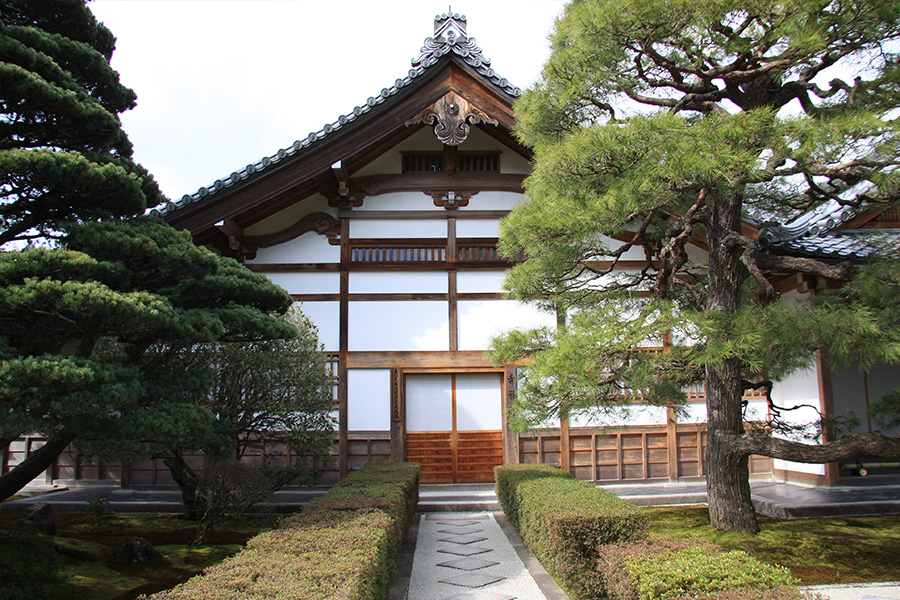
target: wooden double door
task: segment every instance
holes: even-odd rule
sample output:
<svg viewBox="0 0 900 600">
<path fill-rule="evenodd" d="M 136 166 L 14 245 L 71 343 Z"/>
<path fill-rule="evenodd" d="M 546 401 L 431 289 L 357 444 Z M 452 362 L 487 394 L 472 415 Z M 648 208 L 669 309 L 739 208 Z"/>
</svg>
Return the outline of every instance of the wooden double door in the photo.
<svg viewBox="0 0 900 600">
<path fill-rule="evenodd" d="M 503 462 L 502 417 L 501 399 L 502 377 L 500 373 L 438 374 L 407 375 L 405 388 L 406 414 L 406 442 L 407 460 L 421 464 L 421 482 L 426 483 L 463 483 L 490 482 L 494 480 L 493 468 Z"/>
</svg>

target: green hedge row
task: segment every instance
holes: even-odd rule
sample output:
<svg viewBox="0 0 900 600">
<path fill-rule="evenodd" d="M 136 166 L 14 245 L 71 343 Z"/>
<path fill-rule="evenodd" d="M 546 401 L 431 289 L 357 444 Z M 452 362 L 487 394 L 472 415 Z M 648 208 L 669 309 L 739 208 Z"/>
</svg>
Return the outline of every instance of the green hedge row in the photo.
<svg viewBox="0 0 900 600">
<path fill-rule="evenodd" d="M 633 504 L 595 486 L 588 482 L 577 480 L 567 473 L 541 465 L 497 466 L 495 476 L 498 499 L 509 519 L 514 522 L 527 547 L 536 555 L 547 570 L 575 597 L 595 597 L 604 595 L 604 582 L 596 566 L 601 547 L 608 544 L 638 541 L 647 537 L 648 522 L 645 513 Z"/>
<path fill-rule="evenodd" d="M 350 474 L 324 496 L 312 502 L 301 512 L 281 521 L 278 527 L 252 538 L 241 552 L 171 590 L 150 596 L 149 600 L 335 600 L 379 600 L 387 597 L 397 554 L 417 506 L 419 465 L 412 463 L 370 463 L 361 469 Z"/>
<path fill-rule="evenodd" d="M 495 478 L 498 498 L 509 520 L 515 524 L 527 546 L 573 598 L 607 597 L 611 600 L 807 600 L 815 598 L 800 590 L 786 569 L 764 564 L 743 552 L 726 552 L 711 542 L 699 539 L 648 539 L 648 524 L 644 510 L 588 482 L 576 480 L 567 473 L 546 465 L 516 465 L 496 467 Z"/>
<path fill-rule="evenodd" d="M 689 538 L 681 539 L 652 538 L 641 542 L 606 546 L 601 552 L 598 569 L 606 584 L 606 590 L 610 600 L 671 600 L 687 598 L 718 598 L 727 591 L 728 597 L 736 600 L 766 597 L 775 600 L 798 600 L 804 596 L 796 586 L 797 582 L 786 569 L 765 564 L 742 551 L 725 551 L 710 541 Z"/>
</svg>

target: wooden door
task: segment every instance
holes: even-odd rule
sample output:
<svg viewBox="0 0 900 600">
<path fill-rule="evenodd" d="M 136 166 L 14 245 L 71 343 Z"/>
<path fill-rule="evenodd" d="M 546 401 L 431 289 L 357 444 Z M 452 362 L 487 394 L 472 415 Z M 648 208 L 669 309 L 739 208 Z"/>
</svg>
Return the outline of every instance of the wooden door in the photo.
<svg viewBox="0 0 900 600">
<path fill-rule="evenodd" d="M 468 483 L 493 481 L 493 468 L 502 463 L 501 373 L 482 374 L 410 375 L 406 377 L 407 460 L 421 463 L 421 482 L 426 483 Z"/>
</svg>

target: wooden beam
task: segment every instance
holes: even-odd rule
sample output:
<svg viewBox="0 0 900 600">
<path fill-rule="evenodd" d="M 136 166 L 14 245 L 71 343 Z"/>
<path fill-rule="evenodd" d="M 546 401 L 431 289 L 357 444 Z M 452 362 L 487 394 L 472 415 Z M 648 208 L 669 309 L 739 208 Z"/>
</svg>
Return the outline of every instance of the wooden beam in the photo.
<svg viewBox="0 0 900 600">
<path fill-rule="evenodd" d="M 480 371 L 500 371 L 481 351 L 461 351 L 455 352 L 429 351 L 354 351 L 348 353 L 348 368 L 380 368 L 403 367 L 405 372 L 416 369 L 457 369 L 476 368 Z"/>
</svg>

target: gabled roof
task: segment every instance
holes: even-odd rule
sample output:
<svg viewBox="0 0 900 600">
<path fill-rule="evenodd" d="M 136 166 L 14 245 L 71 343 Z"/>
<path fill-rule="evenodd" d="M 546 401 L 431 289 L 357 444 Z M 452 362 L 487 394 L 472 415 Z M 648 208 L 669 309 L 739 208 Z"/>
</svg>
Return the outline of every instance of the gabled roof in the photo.
<svg viewBox="0 0 900 600">
<path fill-rule="evenodd" d="M 452 62 L 464 68 L 472 77 L 476 78 L 506 105 L 509 115 L 507 119 L 501 119 L 501 125 L 510 130 L 512 126 L 512 103 L 522 92 L 495 72 L 489 59 L 485 57 L 475 38 L 468 37 L 466 16 L 455 13 L 445 13 L 435 16 L 435 36 L 426 38 L 419 55 L 411 61 L 411 67 L 405 77 L 396 79 L 392 86 L 383 88 L 377 95 L 369 97 L 366 102 L 287 147 L 233 172 L 213 183 L 151 212 L 155 216 L 162 216 L 177 226 L 180 214 L 214 202 L 216 197 L 260 179 L 276 168 L 296 161 L 303 156 L 314 152 L 340 133 L 376 117 L 385 106 L 396 102 L 414 88 L 421 87 L 428 78 L 445 65 Z M 187 226 L 196 234 L 195 227 Z"/>
</svg>

